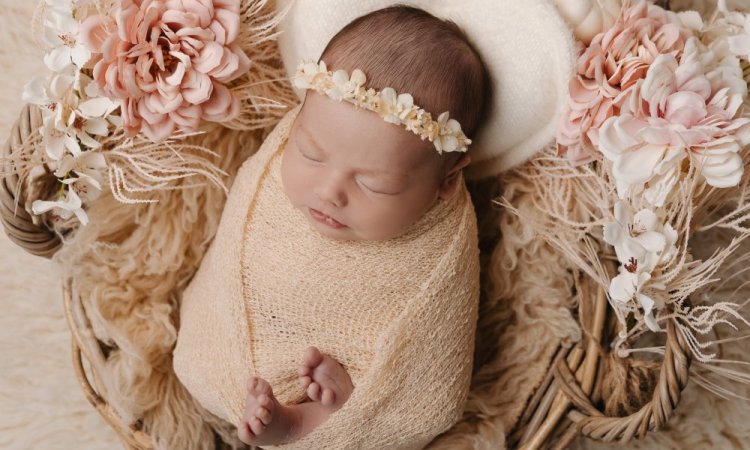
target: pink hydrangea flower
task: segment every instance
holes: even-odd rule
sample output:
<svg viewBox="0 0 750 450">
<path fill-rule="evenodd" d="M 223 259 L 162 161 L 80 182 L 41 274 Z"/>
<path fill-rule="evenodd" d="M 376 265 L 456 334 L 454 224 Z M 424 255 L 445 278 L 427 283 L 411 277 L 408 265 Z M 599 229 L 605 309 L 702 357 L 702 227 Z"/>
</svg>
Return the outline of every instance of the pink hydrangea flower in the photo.
<svg viewBox="0 0 750 450">
<path fill-rule="evenodd" d="M 679 62 L 672 54 L 660 55 L 651 66 L 645 79 L 638 82 L 631 102 L 624 105 L 620 115 L 606 120 L 600 128 L 600 148 L 605 157 L 613 162 L 613 173 L 620 198 L 624 198 L 631 188 L 642 189 L 646 199 L 655 206 L 662 206 L 678 180 L 682 169 L 682 161 L 687 158 L 698 167 L 707 184 L 722 188 L 739 184 L 743 171 L 743 165 L 740 150 L 750 144 L 750 118 L 743 116 L 740 108 L 748 94 L 738 62 L 726 59 L 716 62 L 714 67 L 704 66 L 710 60 L 699 51 L 699 41 L 691 37 Z"/>
<path fill-rule="evenodd" d="M 626 10 L 610 29 L 595 36 L 591 43 L 579 58 L 576 69 L 576 74 L 569 84 L 569 103 L 563 118 L 559 124 L 556 137 L 559 155 L 565 155 L 573 165 L 579 165 L 595 159 L 594 150 L 598 144 L 598 129 L 609 117 L 618 115 L 621 105 L 627 101 L 636 82 L 645 77 L 649 67 L 659 54 L 671 54 L 678 57 L 691 33 L 686 28 L 682 27 L 676 15 L 645 1 L 641 1 Z"/>
<path fill-rule="evenodd" d="M 82 23 L 80 35 L 83 42 L 95 54 L 94 79 L 105 95 L 114 100 L 120 100 L 122 126 L 130 136 L 141 131 L 153 141 L 163 140 L 179 129 L 188 132 L 196 129 L 201 120 L 220 122 L 231 120 L 239 114 L 240 107 L 238 99 L 226 85 L 250 69 L 251 62 L 236 42 L 240 27 L 239 0 L 121 0 L 113 18 L 100 15 L 91 16 Z"/>
</svg>

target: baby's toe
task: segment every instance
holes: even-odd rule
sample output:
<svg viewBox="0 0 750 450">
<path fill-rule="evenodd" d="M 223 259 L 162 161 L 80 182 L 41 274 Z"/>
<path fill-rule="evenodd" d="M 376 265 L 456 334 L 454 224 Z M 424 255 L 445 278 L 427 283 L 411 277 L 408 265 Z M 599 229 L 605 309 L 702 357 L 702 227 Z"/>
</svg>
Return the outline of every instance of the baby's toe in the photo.
<svg viewBox="0 0 750 450">
<path fill-rule="evenodd" d="M 317 382 L 312 382 L 307 388 L 307 394 L 311 400 L 315 401 L 319 401 L 320 399 L 320 386 Z"/>
<path fill-rule="evenodd" d="M 248 384 L 248 389 L 249 393 L 257 397 L 259 397 L 264 394 L 270 396 L 272 391 L 269 383 L 265 380 L 259 377 L 252 376 Z"/>
<path fill-rule="evenodd" d="M 262 394 L 257 398 L 260 406 L 265 408 L 269 410 L 270 411 L 271 410 L 273 406 L 273 402 L 271 397 L 267 394 Z"/>
<path fill-rule="evenodd" d="M 304 357 L 303 366 L 307 366 L 313 368 L 319 365 L 323 359 L 323 355 L 316 347 L 312 346 L 305 349 Z"/>
<path fill-rule="evenodd" d="M 253 444 L 255 436 L 250 427 L 249 422 L 243 420 L 241 424 L 238 428 L 238 436 L 241 441 L 247 444 Z"/>
<path fill-rule="evenodd" d="M 259 406 L 256 410 L 255 414 L 260 420 L 263 424 L 267 426 L 270 424 L 272 419 L 272 415 L 269 409 L 265 408 L 266 407 Z"/>
<path fill-rule="evenodd" d="M 335 396 L 333 390 L 329 389 L 324 389 L 321 398 L 321 403 L 325 406 L 329 406 L 333 404 L 335 399 Z"/>
<path fill-rule="evenodd" d="M 304 388 L 307 388 L 310 384 L 312 381 L 311 377 L 309 376 L 302 376 L 304 377 L 300 377 L 299 381 L 301 386 Z"/>
<path fill-rule="evenodd" d="M 248 380 L 247 387 L 248 392 L 252 393 L 254 392 L 258 382 L 259 382 L 260 378 L 255 376 L 251 376 Z"/>
<path fill-rule="evenodd" d="M 264 432 L 266 427 L 257 416 L 253 416 L 250 420 L 249 423 L 251 431 L 253 432 L 256 437 Z"/>
</svg>

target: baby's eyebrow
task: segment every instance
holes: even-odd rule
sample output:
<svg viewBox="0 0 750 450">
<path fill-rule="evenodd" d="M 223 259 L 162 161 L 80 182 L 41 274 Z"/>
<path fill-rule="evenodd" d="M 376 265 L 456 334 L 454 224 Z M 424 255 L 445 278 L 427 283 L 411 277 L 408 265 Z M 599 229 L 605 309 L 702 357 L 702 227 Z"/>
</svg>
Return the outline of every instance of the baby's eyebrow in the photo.
<svg viewBox="0 0 750 450">
<path fill-rule="evenodd" d="M 309 141 L 317 148 L 323 152 L 325 154 L 327 154 L 326 150 L 321 147 L 315 140 L 312 133 L 308 130 L 302 125 L 300 125 L 300 128 L 306 136 Z"/>
</svg>

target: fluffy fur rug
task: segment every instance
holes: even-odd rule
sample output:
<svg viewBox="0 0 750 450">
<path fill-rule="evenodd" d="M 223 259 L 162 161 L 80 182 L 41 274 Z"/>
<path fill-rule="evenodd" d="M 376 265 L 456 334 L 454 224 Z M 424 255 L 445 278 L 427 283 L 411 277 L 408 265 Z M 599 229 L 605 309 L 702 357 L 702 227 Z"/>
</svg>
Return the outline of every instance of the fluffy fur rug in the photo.
<svg viewBox="0 0 750 450">
<path fill-rule="evenodd" d="M 0 356 L 3 360 L 0 381 L 0 448 L 18 449 L 37 448 L 119 448 L 116 437 L 81 394 L 70 360 L 70 335 L 63 315 L 59 274 L 54 263 L 25 254 L 2 236 L 0 243 L 0 289 L 6 308 L 0 320 Z M 502 424 L 511 423 L 522 405 L 513 401 L 532 389 L 527 380 L 538 377 L 539 362 L 550 355 L 542 343 L 576 334 L 565 309 L 567 297 L 554 295 L 569 290 L 563 274 L 541 269 L 535 262 L 548 251 L 530 235 L 515 233 L 518 225 L 506 220 L 501 224 L 505 238 L 495 255 L 494 311 L 507 326 L 497 331 L 500 350 L 509 358 L 495 360 L 481 368 L 475 380 L 487 389 L 478 389 L 470 399 L 470 408 L 480 416 L 494 418 L 478 425 L 476 430 L 462 429 L 440 441 L 440 448 L 497 448 L 496 442 L 502 442 Z M 193 235 L 197 240 L 192 247 L 161 237 L 151 242 L 144 232 L 154 226 L 174 226 L 175 240 L 200 217 L 217 218 L 222 194 L 212 191 L 203 197 L 183 200 L 196 208 L 183 214 L 187 223 L 170 223 L 152 209 L 142 209 L 134 221 L 143 226 L 126 230 L 133 240 L 149 241 L 157 251 L 137 255 L 126 261 L 102 260 L 102 277 L 124 277 L 131 273 L 141 274 L 138 289 L 148 290 L 161 300 L 151 305 L 133 305 L 131 310 L 109 311 L 123 316 L 162 314 L 175 300 L 159 289 L 159 285 L 180 283 L 200 256 L 203 243 L 197 237 L 210 235 L 215 225 L 211 220 Z M 646 440 L 632 444 L 629 448 L 746 448 L 750 438 L 750 402 L 722 399 L 691 383 L 666 431 L 650 434 Z M 0 92 L 5 107 L 0 112 L 0 131 L 5 137 L 21 107 L 20 94 L 24 83 L 42 68 L 40 52 L 32 47 L 28 28 L 33 2 L 0 1 L 4 7 L 0 22 L 0 68 L 4 76 Z M 127 398 L 132 403 L 115 406 L 127 410 L 163 414 L 165 409 L 181 410 L 174 392 L 181 388 L 166 378 L 160 388 L 170 392 L 170 402 L 144 404 L 146 393 Z M 141 343 L 134 341 L 109 367 L 127 363 L 139 368 L 164 364 L 157 353 L 142 353 Z M 115 224 L 128 222 L 132 211 L 123 208 L 92 211 L 92 221 L 103 214 Z M 155 374 L 132 371 L 133 380 L 118 380 L 110 387 L 122 394 L 129 393 L 119 387 L 137 388 L 139 376 Z M 530 199 L 523 186 L 513 186 L 511 179 L 505 194 L 521 203 Z M 729 358 L 750 359 L 747 344 L 725 349 Z M 170 336 L 170 329 L 153 324 L 142 331 L 144 341 L 151 335 Z M 102 300 L 125 296 L 135 298 L 143 292 L 109 290 L 100 294 Z M 199 416 L 179 417 L 179 421 L 195 423 L 196 436 L 207 431 Z M 581 439 L 574 444 L 575 448 L 607 448 Z M 750 387 L 733 386 L 734 391 L 748 398 Z M 505 404 L 490 404 L 489 396 L 508 398 Z M 222 142 L 236 142 L 237 136 L 231 133 L 221 136 Z M 117 335 L 118 329 L 97 330 L 97 335 Z M 121 236 L 106 236 L 112 242 L 124 243 L 129 239 Z M 513 338 L 521 333 L 538 337 L 534 340 Z M 477 432 L 474 440 L 461 436 L 459 432 Z M 248 154 L 242 154 L 229 164 L 234 166 Z M 114 258 L 116 251 L 108 255 L 104 246 L 99 254 Z M 161 431 L 166 434 L 169 421 L 163 421 Z M 493 336 L 493 331 L 485 328 L 485 336 Z M 106 273 L 107 265 L 117 269 Z M 481 354 L 478 362 L 486 362 Z"/>
</svg>

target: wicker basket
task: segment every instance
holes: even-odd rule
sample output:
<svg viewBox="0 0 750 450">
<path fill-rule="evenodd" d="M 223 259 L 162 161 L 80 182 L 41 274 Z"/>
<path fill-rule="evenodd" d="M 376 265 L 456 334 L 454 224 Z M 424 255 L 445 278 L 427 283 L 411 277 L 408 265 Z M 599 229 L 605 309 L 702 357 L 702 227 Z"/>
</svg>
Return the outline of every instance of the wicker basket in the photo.
<svg viewBox="0 0 750 450">
<path fill-rule="evenodd" d="M 528 402 L 515 428 L 508 436 L 509 447 L 526 449 L 549 448 L 565 448 L 576 436 L 583 435 L 597 440 L 626 442 L 631 439 L 643 437 L 648 431 L 658 429 L 666 423 L 680 400 L 681 392 L 687 384 L 691 355 L 681 334 L 676 331 L 674 323 L 667 324 L 665 357 L 661 363 L 640 363 L 627 358 L 613 358 L 609 353 L 610 337 L 617 333 L 617 324 L 604 293 L 583 275 L 574 273 L 578 309 L 576 313 L 585 337 L 576 344 L 561 343 L 549 366 L 547 375 Z M 63 283 L 65 310 L 72 335 L 73 364 L 85 396 L 118 435 L 125 447 L 131 449 L 150 449 L 154 447 L 152 439 L 138 425 L 126 426 L 101 393 L 101 384 L 96 370 L 106 359 L 106 347 L 95 337 L 82 302 L 73 293 L 75 280 L 68 278 Z M 73 231 L 69 229 L 51 229 L 29 213 L 28 194 L 21 175 L 11 174 L 3 180 L 0 196 L 3 205 L 1 219 L 7 233 L 14 242 L 32 254 L 50 258 L 62 245 L 58 235 Z M 627 375 L 637 369 L 649 374 L 655 383 L 643 383 L 646 400 L 623 417 L 607 417 L 602 411 L 603 381 L 616 372 Z M 21 114 L 0 156 L 7 156 L 28 147 L 18 145 L 31 138 L 41 123 L 39 111 L 27 105 Z M 480 221 L 485 208 L 477 204 Z M 222 447 L 221 440 L 216 437 L 217 449 Z M 88 370 L 84 366 L 84 358 L 88 363 Z"/>
</svg>

